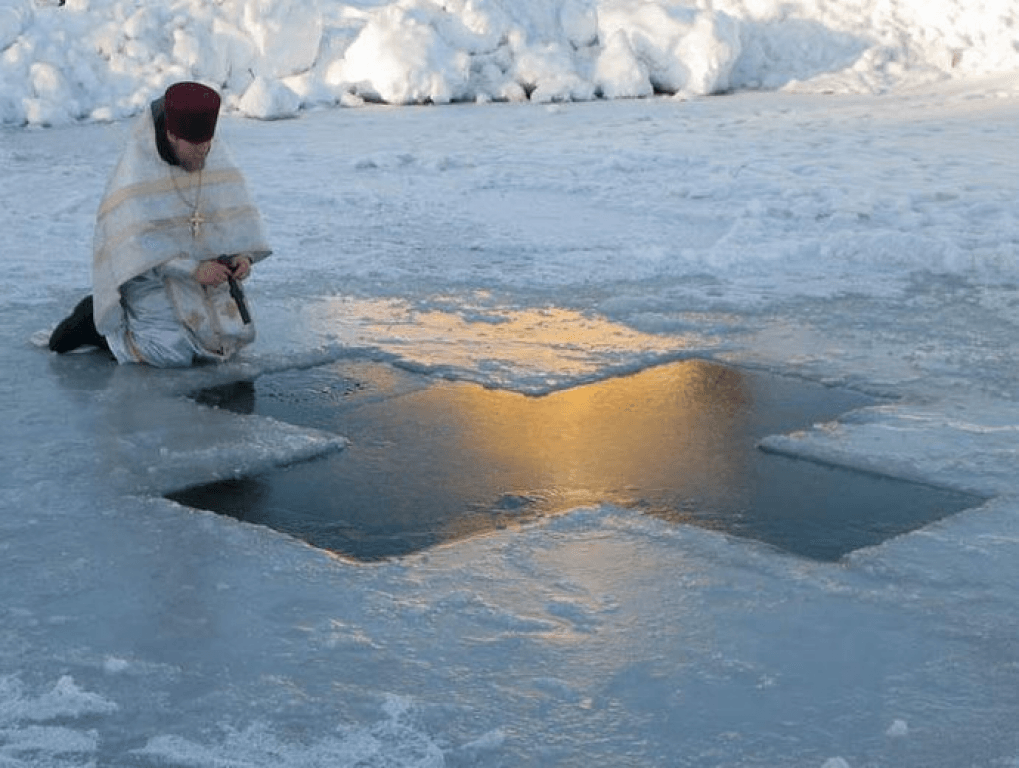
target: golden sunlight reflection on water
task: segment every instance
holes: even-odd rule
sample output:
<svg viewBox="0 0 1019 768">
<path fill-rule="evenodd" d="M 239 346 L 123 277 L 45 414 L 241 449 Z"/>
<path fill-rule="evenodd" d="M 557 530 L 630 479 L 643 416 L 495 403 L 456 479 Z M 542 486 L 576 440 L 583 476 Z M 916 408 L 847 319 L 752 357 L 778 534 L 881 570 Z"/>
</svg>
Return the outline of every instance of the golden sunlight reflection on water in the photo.
<svg viewBox="0 0 1019 768">
<path fill-rule="evenodd" d="M 547 513 L 602 502 L 663 508 L 680 485 L 691 498 L 716 497 L 738 486 L 748 439 L 743 417 L 752 406 L 752 395 L 739 371 L 698 361 L 689 361 L 536 398 L 508 392 L 495 392 L 468 385 L 460 386 L 454 399 L 437 387 L 410 395 L 407 405 L 417 414 L 431 414 L 437 429 L 444 429 L 444 451 L 464 454 L 481 474 L 499 476 L 494 486 L 536 496 L 537 506 Z M 440 476 L 443 486 L 470 498 L 477 475 L 454 471 Z M 459 460 L 445 466 L 463 467 Z"/>
<path fill-rule="evenodd" d="M 338 535 L 368 547 L 416 547 L 469 536 L 534 517 L 602 503 L 638 507 L 678 521 L 688 521 L 695 505 L 705 526 L 716 527 L 705 510 L 732 514 L 746 508 L 753 485 L 746 461 L 756 439 L 749 415 L 756 401 L 752 380 L 737 369 L 691 359 L 539 396 L 482 387 L 473 383 L 436 380 L 390 366 L 345 360 L 318 369 L 266 375 L 257 382 L 253 404 L 255 413 L 348 436 L 353 443 L 324 466 L 314 462 L 292 466 L 265 485 L 256 481 L 227 491 L 237 505 L 236 517 L 290 530 L 327 549 Z"/>
</svg>

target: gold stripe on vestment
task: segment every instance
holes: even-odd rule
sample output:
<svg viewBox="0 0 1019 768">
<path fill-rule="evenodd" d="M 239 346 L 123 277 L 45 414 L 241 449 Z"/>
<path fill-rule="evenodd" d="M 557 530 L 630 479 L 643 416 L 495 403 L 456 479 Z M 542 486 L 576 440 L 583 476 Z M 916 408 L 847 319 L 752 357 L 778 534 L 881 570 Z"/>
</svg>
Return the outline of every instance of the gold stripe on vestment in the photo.
<svg viewBox="0 0 1019 768">
<path fill-rule="evenodd" d="M 100 264 L 105 262 L 124 242 L 149 233 L 169 231 L 179 227 L 188 232 L 191 224 L 190 215 L 152 220 L 117 230 L 116 234 L 107 237 L 101 250 L 95 254 L 95 263 Z M 249 217 L 255 222 L 259 221 L 257 209 L 252 205 L 220 209 L 207 214 L 203 221 L 203 225 L 225 223 Z M 201 244 L 201 237 L 193 242 L 189 232 L 184 241 Z M 182 249 L 180 254 L 188 254 L 187 249 Z M 221 254 L 211 254 L 210 257 Z"/>
<path fill-rule="evenodd" d="M 182 181 L 175 184 L 172 177 L 130 184 L 109 193 L 102 202 L 97 215 L 102 217 L 129 200 L 136 197 L 149 197 L 166 195 L 177 190 L 184 192 L 199 186 L 198 173 L 182 176 Z M 201 187 L 207 187 L 232 183 L 243 183 L 244 179 L 243 174 L 235 168 L 202 172 Z"/>
</svg>

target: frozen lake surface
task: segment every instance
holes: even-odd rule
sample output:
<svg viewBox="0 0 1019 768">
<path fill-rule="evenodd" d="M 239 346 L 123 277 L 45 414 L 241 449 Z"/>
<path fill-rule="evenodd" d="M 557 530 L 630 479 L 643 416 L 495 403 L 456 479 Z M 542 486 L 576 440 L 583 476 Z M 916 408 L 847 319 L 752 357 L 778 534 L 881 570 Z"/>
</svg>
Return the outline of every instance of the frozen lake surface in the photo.
<svg viewBox="0 0 1019 768">
<path fill-rule="evenodd" d="M 225 119 L 222 125 L 266 218 L 277 251 L 249 281 L 260 339 L 244 360 L 226 367 L 164 372 L 108 365 L 91 355 L 53 356 L 29 343 L 87 292 L 94 208 L 127 128 L 102 124 L 0 133 L 4 225 L 0 386 L 5 402 L 0 455 L 0 760 L 14 766 L 587 766 L 1013 766 L 1019 758 L 1019 533 L 1016 220 L 1014 129 L 1019 113 L 1014 77 L 874 97 L 761 93 L 709 99 L 332 111 L 274 124 Z M 383 563 L 353 563 L 266 528 L 185 508 L 162 497 L 172 489 L 265 471 L 344 449 L 342 434 L 199 406 L 187 394 L 230 381 L 367 357 L 427 375 L 534 395 L 690 356 L 891 398 L 806 429 L 763 437 L 768 450 L 981 494 L 987 503 L 830 563 L 791 556 L 750 540 L 600 504 Z"/>
</svg>

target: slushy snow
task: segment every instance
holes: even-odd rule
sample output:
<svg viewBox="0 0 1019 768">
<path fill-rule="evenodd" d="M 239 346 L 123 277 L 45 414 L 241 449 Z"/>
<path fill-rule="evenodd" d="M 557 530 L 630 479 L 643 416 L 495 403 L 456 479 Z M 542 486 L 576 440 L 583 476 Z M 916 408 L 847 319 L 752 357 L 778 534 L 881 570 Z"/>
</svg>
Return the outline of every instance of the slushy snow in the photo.
<svg viewBox="0 0 1019 768">
<path fill-rule="evenodd" d="M 1005 0 L 717 0 L 713 2 L 478 0 L 372 2 L 68 0 L 66 4 L 2 0 L 0 13 L 0 215 L 4 236 L 0 275 L 0 764 L 7 768 L 210 768 L 590 766 L 1000 768 L 1019 764 L 1019 392 L 1019 291 L 1015 127 L 1019 123 L 1018 8 Z M 833 563 L 815 563 L 708 530 L 675 525 L 605 504 L 371 566 L 347 562 L 268 529 L 181 507 L 161 495 L 191 484 L 243 475 L 345 449 L 345 436 L 195 405 L 185 393 L 239 377 L 366 358 L 484 385 L 533 394 L 692 356 L 857 388 L 882 398 L 877 405 L 764 442 L 768 450 L 981 493 L 986 504 Z M 58 356 L 32 345 L 89 290 L 92 223 L 103 187 L 135 115 L 172 80 L 196 78 L 223 90 L 226 107 L 219 134 L 230 143 L 263 213 L 276 251 L 248 280 L 260 338 L 236 363 L 178 371 L 111 365 L 96 354 Z"/>
</svg>

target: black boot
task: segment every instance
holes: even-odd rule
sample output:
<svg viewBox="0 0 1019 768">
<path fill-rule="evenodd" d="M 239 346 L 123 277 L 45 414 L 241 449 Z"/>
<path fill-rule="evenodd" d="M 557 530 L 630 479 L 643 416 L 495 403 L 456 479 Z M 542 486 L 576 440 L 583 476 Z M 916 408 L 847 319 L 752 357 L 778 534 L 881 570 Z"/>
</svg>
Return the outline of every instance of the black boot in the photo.
<svg viewBox="0 0 1019 768">
<path fill-rule="evenodd" d="M 65 353 L 86 345 L 92 345 L 109 351 L 109 346 L 105 339 L 96 329 L 93 316 L 93 296 L 88 296 L 77 305 L 71 315 L 62 321 L 53 332 L 49 340 L 49 350 L 61 353 Z"/>
</svg>

